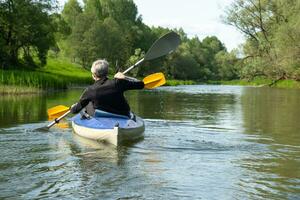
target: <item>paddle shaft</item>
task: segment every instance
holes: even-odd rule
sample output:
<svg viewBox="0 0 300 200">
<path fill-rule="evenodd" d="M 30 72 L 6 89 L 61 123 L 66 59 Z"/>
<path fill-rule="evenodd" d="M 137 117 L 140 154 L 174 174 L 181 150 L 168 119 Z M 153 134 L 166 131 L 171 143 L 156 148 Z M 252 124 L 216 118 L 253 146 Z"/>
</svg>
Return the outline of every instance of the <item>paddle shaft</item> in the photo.
<svg viewBox="0 0 300 200">
<path fill-rule="evenodd" d="M 140 64 L 146 59 L 143 58 L 137 62 L 133 65 L 124 71 L 123 74 L 125 74 L 136 67 Z"/>
<path fill-rule="evenodd" d="M 57 118 L 56 117 L 54 121 L 53 121 L 48 125 L 47 126 L 48 130 L 49 129 L 54 125 L 58 123 L 59 123 L 59 121 L 69 114 L 71 111 L 70 110 L 68 111 L 61 116 Z"/>
</svg>

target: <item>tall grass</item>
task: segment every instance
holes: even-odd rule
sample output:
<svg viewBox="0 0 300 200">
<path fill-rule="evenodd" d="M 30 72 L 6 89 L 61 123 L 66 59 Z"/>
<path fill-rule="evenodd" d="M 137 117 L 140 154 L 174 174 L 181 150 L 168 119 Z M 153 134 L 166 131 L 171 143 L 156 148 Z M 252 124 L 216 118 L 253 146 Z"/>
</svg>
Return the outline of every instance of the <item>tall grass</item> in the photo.
<svg viewBox="0 0 300 200">
<path fill-rule="evenodd" d="M 192 80 L 178 80 L 172 79 L 174 80 L 167 80 L 165 86 L 170 86 L 185 85 L 193 85 L 197 84 L 197 82 Z"/>
<path fill-rule="evenodd" d="M 255 79 L 250 81 L 246 80 L 238 80 L 222 81 L 223 80 L 219 81 L 208 81 L 208 84 L 227 85 L 234 85 L 251 86 L 264 86 L 268 85 L 272 83 L 272 80 L 268 79 L 259 78 L 255 78 Z"/>
<path fill-rule="evenodd" d="M 274 86 L 278 88 L 287 88 L 300 89 L 300 83 L 299 81 L 291 80 L 281 80 L 277 82 Z"/>
<path fill-rule="evenodd" d="M 229 85 L 233 85 L 252 86 L 259 86 L 259 87 L 263 86 L 267 87 L 284 88 L 292 88 L 296 89 L 297 87 L 299 90 L 300 86 L 300 82 L 295 80 L 280 80 L 275 83 L 273 83 L 273 81 L 271 79 L 261 78 L 258 77 L 250 81 L 244 80 L 240 80 L 222 81 L 208 81 L 209 84 L 216 84 Z"/>
<path fill-rule="evenodd" d="M 23 69 L 19 70 L 0 70 L 0 93 L 16 93 L 21 92 L 21 94 L 23 90 L 30 92 L 38 91 L 43 90 L 48 90 L 65 89 L 72 85 L 78 85 L 89 84 L 92 82 L 90 72 L 84 70 L 78 66 L 64 61 L 58 61 L 50 59 L 47 65 L 43 68 L 33 71 Z"/>
<path fill-rule="evenodd" d="M 32 71 L 14 71 L 16 70 L 11 71 L 7 71 L 1 70 L 0 75 L 1 73 L 1 77 L 0 84 L 4 85 L 17 86 L 24 87 L 24 86 L 28 87 L 32 87 L 42 89 L 47 89 L 52 88 L 54 89 L 61 88 L 63 89 L 67 87 L 67 83 L 65 79 L 63 79 L 59 76 L 44 73 Z"/>
</svg>

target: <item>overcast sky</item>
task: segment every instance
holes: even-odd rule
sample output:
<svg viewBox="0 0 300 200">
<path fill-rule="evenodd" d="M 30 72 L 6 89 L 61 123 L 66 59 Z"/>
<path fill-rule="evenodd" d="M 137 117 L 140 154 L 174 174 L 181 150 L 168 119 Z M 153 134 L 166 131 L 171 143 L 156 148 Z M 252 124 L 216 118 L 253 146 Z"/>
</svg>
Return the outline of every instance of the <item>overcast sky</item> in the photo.
<svg viewBox="0 0 300 200">
<path fill-rule="evenodd" d="M 225 24 L 222 21 L 222 15 L 224 15 L 224 11 L 234 0 L 134 0 L 134 1 L 138 8 L 139 14 L 142 15 L 143 22 L 149 26 L 159 26 L 173 28 L 178 28 L 182 27 L 189 37 L 198 36 L 201 40 L 207 36 L 215 35 L 224 43 L 228 50 L 235 48 L 244 41 L 243 35 L 233 27 Z M 59 0 L 62 6 L 67 0 Z"/>
</svg>

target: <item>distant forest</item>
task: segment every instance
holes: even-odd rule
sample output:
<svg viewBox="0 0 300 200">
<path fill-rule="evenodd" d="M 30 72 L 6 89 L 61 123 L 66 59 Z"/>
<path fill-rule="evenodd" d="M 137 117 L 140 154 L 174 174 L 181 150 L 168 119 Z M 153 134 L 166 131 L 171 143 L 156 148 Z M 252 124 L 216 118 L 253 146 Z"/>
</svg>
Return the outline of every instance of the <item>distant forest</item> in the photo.
<svg viewBox="0 0 300 200">
<path fill-rule="evenodd" d="M 99 58 L 105 58 L 110 62 L 112 73 L 119 68 L 123 69 L 139 60 L 157 38 L 172 30 L 162 27 L 150 27 L 144 23 L 133 0 L 84 0 L 83 6 L 76 0 L 68 0 L 65 4 L 62 11 L 58 12 L 56 0 L 0 0 L 0 63 L 1 69 L 17 69 L 23 67 L 39 68 L 45 65 L 49 56 L 59 59 L 63 57 L 88 69 L 93 61 Z M 186 80 L 190 79 L 201 81 L 213 80 L 252 79 L 258 76 L 275 80 L 284 79 L 300 80 L 300 0 L 236 0 L 224 11 L 223 22 L 234 26 L 242 32 L 246 38 L 245 44 L 229 53 L 221 41 L 216 36 L 210 36 L 201 40 L 197 37 L 189 38 L 182 28 L 173 30 L 181 36 L 182 42 L 178 49 L 170 55 L 147 63 L 132 72 L 136 76 L 145 76 L 152 72 L 163 71 L 168 78 Z"/>
</svg>

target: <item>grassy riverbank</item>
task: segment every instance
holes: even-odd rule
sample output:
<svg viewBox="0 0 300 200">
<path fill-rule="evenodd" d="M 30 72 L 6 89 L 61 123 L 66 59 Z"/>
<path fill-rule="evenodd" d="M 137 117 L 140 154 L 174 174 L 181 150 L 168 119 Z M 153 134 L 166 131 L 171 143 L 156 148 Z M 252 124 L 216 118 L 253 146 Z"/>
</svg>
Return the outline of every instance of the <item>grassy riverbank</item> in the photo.
<svg viewBox="0 0 300 200">
<path fill-rule="evenodd" d="M 209 81 L 208 84 L 212 84 L 229 85 L 234 85 L 249 86 L 268 87 L 283 88 L 296 89 L 300 89 L 300 83 L 299 81 L 291 80 L 280 80 L 274 83 L 275 82 L 269 79 L 255 78 L 257 79 L 251 80 L 253 81 L 241 80 L 222 81 Z"/>
<path fill-rule="evenodd" d="M 174 80 L 166 80 L 166 84 L 163 86 L 171 86 L 186 85 L 196 85 L 197 83 L 196 81 L 190 80 L 178 80 L 172 79 Z"/>
<path fill-rule="evenodd" d="M 52 90 L 66 89 L 71 86 L 90 84 L 92 83 L 90 72 L 88 70 L 84 70 L 81 66 L 70 62 L 64 59 L 55 59 L 49 58 L 46 66 L 45 67 L 34 70 L 23 69 L 19 70 L 0 70 L 0 94 L 17 94 L 38 93 L 47 90 L 47 91 Z M 296 88 L 300 89 L 300 82 L 292 80 L 280 80 L 275 83 L 268 79 L 256 78 L 251 81 L 243 80 L 221 81 L 209 81 L 205 84 L 239 85 L 248 86 L 264 86 L 268 87 L 269 86 L 279 88 Z M 192 85 L 198 84 L 200 83 L 192 80 L 167 80 L 165 86 Z"/>
<path fill-rule="evenodd" d="M 21 93 L 33 93 L 40 92 L 44 90 L 48 90 L 65 89 L 72 85 L 76 85 L 89 84 L 92 82 L 90 72 L 77 65 L 64 60 L 60 60 L 48 59 L 47 65 L 45 67 L 34 70 L 23 69 L 19 70 L 0 70 L 0 94 Z"/>
<path fill-rule="evenodd" d="M 241 80 L 221 81 L 208 81 L 204 83 L 191 80 L 167 80 L 167 81 L 165 85 L 166 86 L 188 85 L 205 84 L 222 85 L 233 85 L 248 86 L 267 87 L 281 88 L 292 89 L 300 89 L 300 81 L 290 80 L 281 80 L 274 82 L 273 80 L 269 79 L 260 78 L 256 78 L 250 81 L 246 80 Z"/>
</svg>

